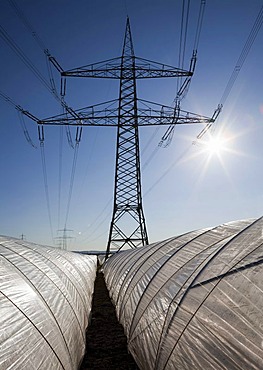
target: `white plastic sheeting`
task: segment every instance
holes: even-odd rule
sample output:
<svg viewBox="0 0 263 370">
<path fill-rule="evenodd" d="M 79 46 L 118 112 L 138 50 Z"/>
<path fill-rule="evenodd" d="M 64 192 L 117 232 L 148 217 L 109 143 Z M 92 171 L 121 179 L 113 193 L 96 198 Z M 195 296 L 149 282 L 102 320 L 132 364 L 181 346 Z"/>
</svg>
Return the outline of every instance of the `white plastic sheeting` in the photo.
<svg viewBox="0 0 263 370">
<path fill-rule="evenodd" d="M 12 369 L 27 370 L 46 369 L 64 369 L 72 370 L 78 368 L 85 352 L 85 329 L 87 328 L 92 299 L 93 290 L 96 273 L 96 256 L 84 256 L 49 247 L 41 246 L 13 238 L 0 236 L 0 370 Z"/>
<path fill-rule="evenodd" d="M 249 220 L 233 222 L 209 229 L 195 231 L 141 248 L 122 252 L 111 257 L 107 262 L 104 268 L 105 279 L 112 299 L 115 304 L 118 318 L 124 327 L 128 342 L 128 346 L 140 369 L 170 370 L 179 369 L 231 369 L 258 370 L 263 368 L 263 218 L 256 220 Z"/>
</svg>

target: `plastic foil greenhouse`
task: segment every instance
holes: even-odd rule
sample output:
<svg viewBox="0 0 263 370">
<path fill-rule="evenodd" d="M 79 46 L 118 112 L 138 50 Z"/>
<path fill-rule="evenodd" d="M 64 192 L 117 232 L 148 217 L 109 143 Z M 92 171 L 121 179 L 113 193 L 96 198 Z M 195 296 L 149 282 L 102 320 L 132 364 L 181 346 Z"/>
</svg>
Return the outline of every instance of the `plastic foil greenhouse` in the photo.
<svg viewBox="0 0 263 370">
<path fill-rule="evenodd" d="M 85 331 L 88 325 L 96 268 L 96 257 L 88 257 L 49 247 L 45 247 L 8 237 L 0 237 L 0 329 L 1 333 L 0 340 L 0 370 L 15 369 L 23 370 L 50 369 L 78 369 L 85 352 Z"/>
<path fill-rule="evenodd" d="M 233 369 L 256 370 L 263 369 L 263 266 L 263 218 L 256 220 L 246 220 L 228 223 L 212 228 L 195 231 L 147 246 L 115 254 L 105 263 L 104 274 L 111 297 L 115 305 L 118 318 L 124 327 L 128 342 L 128 346 L 140 369 L 170 370 L 179 369 Z"/>
</svg>

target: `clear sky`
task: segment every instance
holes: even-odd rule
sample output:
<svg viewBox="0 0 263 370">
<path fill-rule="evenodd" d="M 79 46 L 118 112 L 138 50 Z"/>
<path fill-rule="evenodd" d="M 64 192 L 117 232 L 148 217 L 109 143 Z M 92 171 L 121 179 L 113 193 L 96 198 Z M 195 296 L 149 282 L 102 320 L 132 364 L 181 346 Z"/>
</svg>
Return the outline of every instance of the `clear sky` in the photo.
<svg viewBox="0 0 263 370">
<path fill-rule="evenodd" d="M 177 126 L 170 147 L 157 149 L 165 128 L 140 128 L 140 136 L 143 197 L 144 210 L 150 243 L 196 229 L 214 226 L 229 221 L 262 216 L 263 207 L 262 178 L 263 158 L 263 94 L 262 52 L 263 30 L 261 28 L 217 121 L 215 133 L 220 132 L 226 137 L 225 150 L 212 156 L 199 145 L 191 145 L 203 126 Z M 63 229 L 68 208 L 67 228 L 73 231 L 67 231 L 69 250 L 105 250 L 111 218 L 115 159 L 116 129 L 108 127 L 85 128 L 80 146 L 71 199 L 69 204 L 69 190 L 74 151 L 68 145 L 65 132 L 58 127 L 46 127 L 45 132 L 45 156 L 51 220 L 50 226 L 36 124 L 26 118 L 26 125 L 37 150 L 29 145 L 23 133 L 17 111 L 5 101 L 0 100 L 0 234 L 18 237 L 24 234 L 27 240 L 41 244 L 58 244 L 59 239 L 54 243 L 51 238 L 63 236 L 57 229 Z M 78 0 L 15 0 L 19 7 L 45 45 L 65 70 L 115 57 L 121 55 L 126 18 L 129 14 L 135 51 L 137 56 L 167 64 L 178 66 L 178 59 L 181 13 L 181 0 L 102 0 L 98 1 Z M 211 116 L 219 103 L 239 56 L 262 5 L 262 0 L 207 0 L 198 51 L 197 64 L 189 91 L 180 108 L 199 114 Z M 61 107 L 46 88 L 1 37 L 0 90 L 40 119 L 61 113 Z M 49 79 L 44 53 L 16 13 L 11 1 L 0 0 L 0 24 L 44 77 Z M 68 79 L 66 101 L 74 109 L 118 98 L 118 80 Z M 138 97 L 171 106 L 176 94 L 176 79 L 151 79 L 138 82 Z M 185 68 L 189 65 L 193 46 L 200 0 L 191 1 L 185 60 Z M 53 70 L 55 82 L 59 85 L 59 74 Z M 63 149 L 59 150 L 60 136 L 63 135 Z"/>
</svg>

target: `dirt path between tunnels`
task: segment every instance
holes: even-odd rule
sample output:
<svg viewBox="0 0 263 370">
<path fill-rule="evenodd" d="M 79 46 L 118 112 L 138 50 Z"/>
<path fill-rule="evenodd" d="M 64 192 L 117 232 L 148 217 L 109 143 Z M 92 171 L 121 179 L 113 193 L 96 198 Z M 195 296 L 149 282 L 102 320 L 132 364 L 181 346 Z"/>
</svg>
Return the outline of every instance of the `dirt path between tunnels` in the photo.
<svg viewBox="0 0 263 370">
<path fill-rule="evenodd" d="M 91 321 L 86 334 L 86 340 L 87 344 L 86 353 L 81 366 L 80 370 L 96 369 L 101 370 L 135 370 L 139 369 L 132 357 L 128 352 L 127 347 L 127 341 L 121 324 L 119 324 L 116 316 L 114 307 L 110 299 L 108 291 L 105 283 L 103 274 L 99 271 L 95 281 L 91 317 Z"/>
</svg>

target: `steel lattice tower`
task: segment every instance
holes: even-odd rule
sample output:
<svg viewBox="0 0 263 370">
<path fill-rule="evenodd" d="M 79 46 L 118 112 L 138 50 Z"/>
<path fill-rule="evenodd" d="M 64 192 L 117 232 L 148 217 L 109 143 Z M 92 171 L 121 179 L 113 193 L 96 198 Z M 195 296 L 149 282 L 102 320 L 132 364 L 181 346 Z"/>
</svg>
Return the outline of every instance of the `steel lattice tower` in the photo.
<svg viewBox="0 0 263 370">
<path fill-rule="evenodd" d="M 120 83 L 117 136 L 115 180 L 113 215 L 110 227 L 109 237 L 107 247 L 107 256 L 110 252 L 111 244 L 119 250 L 126 245 L 132 248 L 142 245 L 148 244 L 148 239 L 142 203 L 140 163 L 139 144 L 138 121 L 135 65 L 134 52 L 129 21 L 127 20 L 125 36 L 120 68 Z"/>
<path fill-rule="evenodd" d="M 83 126 L 117 126 L 117 138 L 114 197 L 113 211 L 106 252 L 106 258 L 115 250 L 120 250 L 127 247 L 132 248 L 148 244 L 148 239 L 142 201 L 139 141 L 139 126 L 162 125 L 170 125 L 167 131 L 166 139 L 171 133 L 176 124 L 189 124 L 202 123 L 210 126 L 217 117 L 219 110 L 214 111 L 214 117 L 210 118 L 181 110 L 179 103 L 172 107 L 162 105 L 137 98 L 136 80 L 146 78 L 177 77 L 181 78 L 182 82 L 179 94 L 183 94 L 187 88 L 194 70 L 196 57 L 194 52 L 188 71 L 135 56 L 134 51 L 129 20 L 127 17 L 122 56 L 93 64 L 65 71 L 61 67 L 54 58 L 50 56 L 50 60 L 61 74 L 62 80 L 61 87 L 65 86 L 65 77 L 86 77 L 120 79 L 119 98 L 108 102 L 91 106 L 75 111 L 65 105 L 66 113 L 43 120 L 39 120 L 27 111 L 21 111 L 38 123 L 40 141 L 44 140 L 43 125 L 71 125 L 77 127 L 76 142 L 79 143 Z"/>
</svg>

